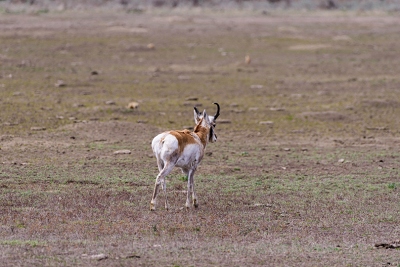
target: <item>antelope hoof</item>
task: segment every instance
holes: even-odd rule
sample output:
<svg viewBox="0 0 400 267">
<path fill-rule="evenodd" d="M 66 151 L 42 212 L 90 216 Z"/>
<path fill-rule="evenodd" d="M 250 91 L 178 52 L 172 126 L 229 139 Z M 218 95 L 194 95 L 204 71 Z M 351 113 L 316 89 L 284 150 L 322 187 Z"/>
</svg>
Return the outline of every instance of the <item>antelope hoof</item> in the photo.
<svg viewBox="0 0 400 267">
<path fill-rule="evenodd" d="M 193 202 L 193 206 L 196 208 L 198 208 L 199 204 L 198 204 L 196 199 L 194 199 Z"/>
<path fill-rule="evenodd" d="M 154 203 L 150 203 L 150 209 L 151 211 L 155 211 L 155 207 Z"/>
</svg>

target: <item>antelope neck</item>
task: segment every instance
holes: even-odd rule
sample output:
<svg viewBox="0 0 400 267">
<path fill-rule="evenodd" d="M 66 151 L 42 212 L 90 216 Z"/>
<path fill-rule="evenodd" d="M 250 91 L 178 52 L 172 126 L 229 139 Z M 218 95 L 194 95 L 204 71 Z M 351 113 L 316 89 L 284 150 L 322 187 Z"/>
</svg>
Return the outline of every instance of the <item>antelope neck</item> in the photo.
<svg viewBox="0 0 400 267">
<path fill-rule="evenodd" d="M 206 148 L 207 141 L 208 139 L 209 129 L 203 126 L 201 126 L 201 120 L 196 126 L 193 131 L 199 138 L 204 148 L 205 146 Z"/>
</svg>

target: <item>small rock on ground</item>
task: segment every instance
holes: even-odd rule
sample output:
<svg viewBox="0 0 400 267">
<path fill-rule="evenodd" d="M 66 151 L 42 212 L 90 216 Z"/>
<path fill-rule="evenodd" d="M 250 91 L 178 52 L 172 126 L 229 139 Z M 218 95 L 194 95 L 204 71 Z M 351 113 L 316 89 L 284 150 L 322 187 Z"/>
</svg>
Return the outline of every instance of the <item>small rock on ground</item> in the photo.
<svg viewBox="0 0 400 267">
<path fill-rule="evenodd" d="M 138 109 L 139 105 L 139 103 L 135 102 L 130 102 L 127 107 L 129 109 Z"/>
<path fill-rule="evenodd" d="M 83 259 L 84 258 L 93 259 L 99 261 L 104 260 L 108 258 L 108 256 L 102 253 L 101 254 L 97 254 L 93 255 L 82 254 Z"/>
<path fill-rule="evenodd" d="M 105 104 L 108 105 L 115 105 L 116 104 L 115 101 L 109 100 L 110 101 L 105 101 Z"/>
<path fill-rule="evenodd" d="M 56 87 L 65 87 L 66 85 L 66 83 L 62 80 L 58 80 L 55 84 Z"/>
<path fill-rule="evenodd" d="M 273 121 L 260 121 L 259 124 L 262 125 L 267 125 L 272 126 L 273 125 Z"/>
<path fill-rule="evenodd" d="M 120 154 L 131 154 L 131 151 L 126 149 L 124 150 L 118 150 L 113 152 L 113 154 L 117 155 Z"/>
<path fill-rule="evenodd" d="M 222 124 L 229 124 L 232 122 L 229 120 L 225 119 L 224 119 L 217 120 L 217 123 Z"/>
</svg>

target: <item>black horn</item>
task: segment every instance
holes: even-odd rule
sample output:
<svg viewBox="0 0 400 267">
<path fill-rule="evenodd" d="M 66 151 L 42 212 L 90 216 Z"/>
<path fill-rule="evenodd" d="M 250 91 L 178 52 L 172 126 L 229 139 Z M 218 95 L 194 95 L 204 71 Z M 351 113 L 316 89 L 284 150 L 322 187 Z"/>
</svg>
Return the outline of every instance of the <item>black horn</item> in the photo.
<svg viewBox="0 0 400 267">
<path fill-rule="evenodd" d="M 215 115 L 214 116 L 214 121 L 217 119 L 220 114 L 220 107 L 218 103 L 214 103 L 217 107 L 217 111 Z"/>
</svg>

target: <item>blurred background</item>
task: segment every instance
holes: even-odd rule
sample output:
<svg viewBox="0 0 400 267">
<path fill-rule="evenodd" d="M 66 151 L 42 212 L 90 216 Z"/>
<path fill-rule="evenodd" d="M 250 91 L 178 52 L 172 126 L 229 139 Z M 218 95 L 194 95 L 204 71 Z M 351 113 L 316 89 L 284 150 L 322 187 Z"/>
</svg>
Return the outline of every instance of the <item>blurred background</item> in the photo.
<svg viewBox="0 0 400 267">
<path fill-rule="evenodd" d="M 281 9 L 306 10 L 348 10 L 361 11 L 378 10 L 395 12 L 400 10 L 400 0 L 0 0 L 0 11 L 31 10 L 39 9 L 43 12 L 52 10 L 81 9 L 97 7 L 101 8 L 124 9 L 128 11 L 141 11 L 154 8 L 188 8 L 193 7 L 226 9 L 230 9 L 234 8 L 239 9 L 260 10 L 260 12 L 268 12 L 268 10 Z"/>
</svg>

